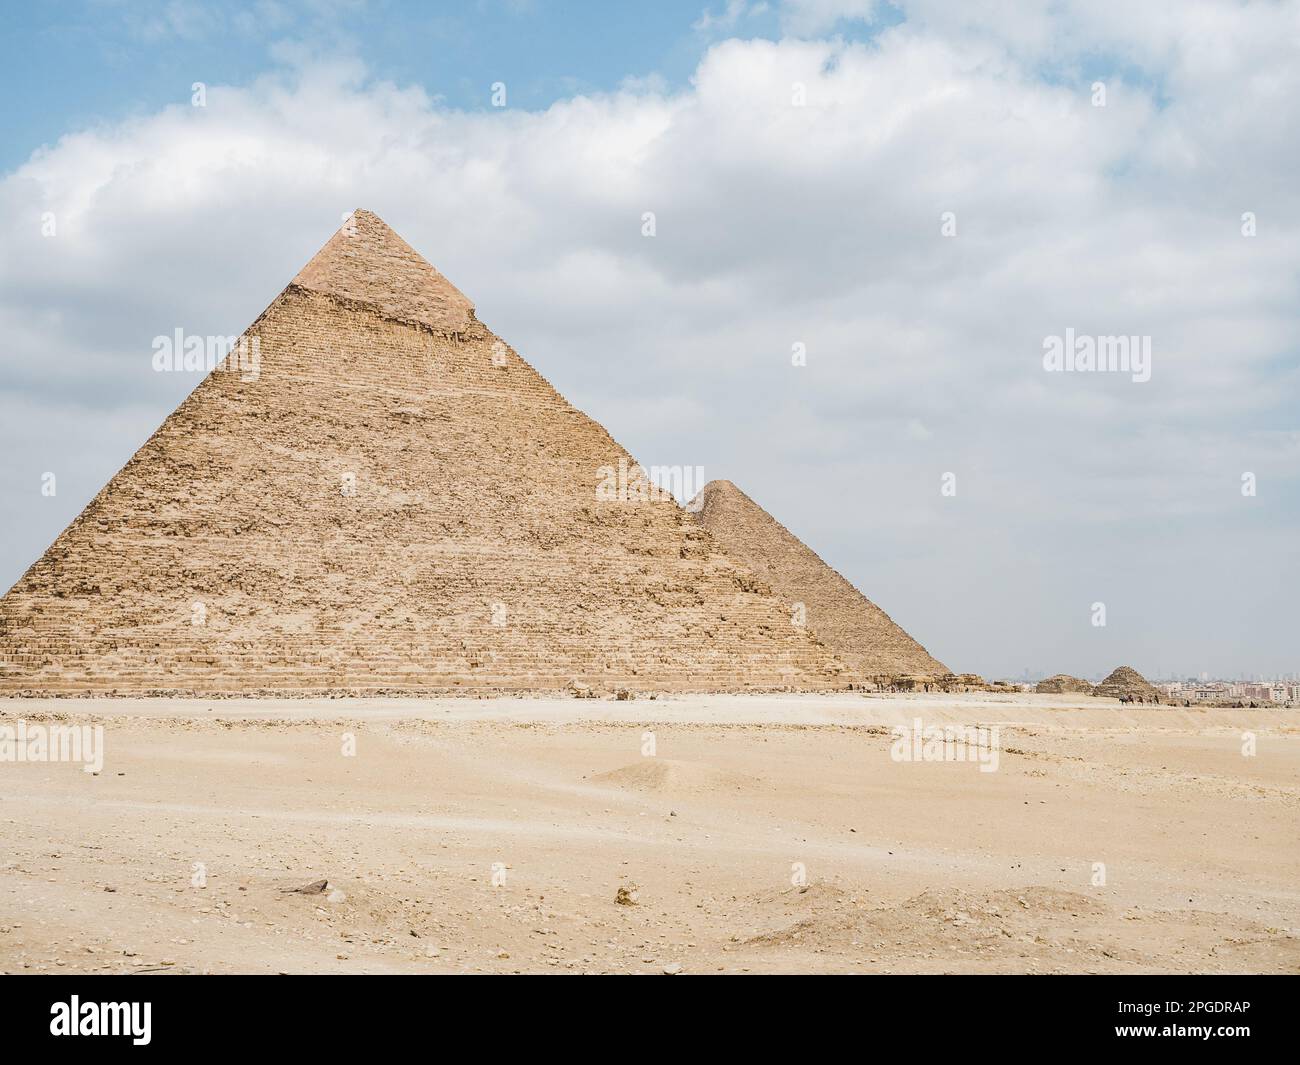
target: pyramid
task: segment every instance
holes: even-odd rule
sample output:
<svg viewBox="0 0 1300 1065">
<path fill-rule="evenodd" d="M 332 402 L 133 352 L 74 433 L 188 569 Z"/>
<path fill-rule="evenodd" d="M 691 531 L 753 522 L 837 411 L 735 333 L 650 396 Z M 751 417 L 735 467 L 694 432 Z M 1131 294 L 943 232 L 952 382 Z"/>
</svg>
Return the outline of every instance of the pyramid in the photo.
<svg viewBox="0 0 1300 1065">
<path fill-rule="evenodd" d="M 700 524 L 711 532 L 723 547 L 746 564 L 778 593 L 789 611 L 803 603 L 802 615 L 808 627 L 846 663 L 852 679 L 909 674 L 935 679 L 951 672 L 934 658 L 885 613 L 735 485 L 722 479 L 709 482 L 690 506 Z"/>
<path fill-rule="evenodd" d="M 1160 692 L 1132 667 L 1122 666 L 1117 668 L 1094 689 L 1094 694 L 1107 697 L 1120 698 L 1125 696 L 1150 702 L 1158 700 Z"/>
<path fill-rule="evenodd" d="M 241 348 L 207 376 L 0 601 L 0 693 L 220 695 L 404 694 L 556 690 L 577 681 L 598 690 L 754 690 L 838 686 L 842 664 L 812 636 L 791 624 L 785 605 L 742 563 L 732 558 L 669 497 L 606 491 L 610 471 L 640 470 L 603 428 L 566 402 L 531 366 L 477 320 L 472 303 L 375 215 L 358 210 L 243 335 Z"/>
</svg>

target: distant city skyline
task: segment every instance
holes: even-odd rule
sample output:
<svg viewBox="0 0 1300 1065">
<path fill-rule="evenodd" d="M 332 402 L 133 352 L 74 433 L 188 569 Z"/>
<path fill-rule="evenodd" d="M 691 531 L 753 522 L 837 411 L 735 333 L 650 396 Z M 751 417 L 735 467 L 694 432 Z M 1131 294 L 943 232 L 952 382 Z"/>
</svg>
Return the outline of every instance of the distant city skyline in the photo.
<svg viewBox="0 0 1300 1065">
<path fill-rule="evenodd" d="M 1232 683 L 1249 682 L 1253 683 L 1276 682 L 1291 683 L 1300 682 L 1300 671 L 1293 671 L 1270 675 L 1245 676 L 1214 676 L 1205 671 L 1184 673 L 1161 673 L 1154 671 L 1145 678 L 1152 682 L 1188 681 L 1212 683 Z M 1004 679 L 1038 681 L 1057 674 L 1063 671 L 1053 671 L 1031 670 L 1026 668 L 1020 674 Z M 1079 675 L 1084 679 L 1104 678 L 1105 674 Z"/>
</svg>

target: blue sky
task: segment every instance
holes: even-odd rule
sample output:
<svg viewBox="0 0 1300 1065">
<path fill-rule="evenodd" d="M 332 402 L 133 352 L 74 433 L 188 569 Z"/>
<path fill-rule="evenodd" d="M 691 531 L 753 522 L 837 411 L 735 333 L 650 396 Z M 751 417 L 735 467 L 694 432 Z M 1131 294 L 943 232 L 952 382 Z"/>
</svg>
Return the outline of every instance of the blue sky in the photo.
<svg viewBox="0 0 1300 1065">
<path fill-rule="evenodd" d="M 10 169 L 63 132 L 150 113 L 189 96 L 193 81 L 242 84 L 279 65 L 286 53 L 356 56 L 379 75 L 404 85 L 418 85 L 456 109 L 488 108 L 491 83 L 502 79 L 509 85 L 511 106 L 537 110 L 574 94 L 614 89 L 627 78 L 656 77 L 672 88 L 688 81 L 706 45 L 725 35 L 729 27 L 708 24 L 708 7 L 700 0 L 664 0 L 652 4 L 486 0 L 461 4 L 382 1 L 371 3 L 198 3 L 191 0 L 55 0 L 47 3 L 6 5 L 6 33 L 0 45 L 0 84 L 6 100 L 6 136 L 0 144 L 0 170 Z M 742 16 L 745 35 L 778 39 L 782 33 L 777 7 L 759 5 Z M 871 23 L 838 19 L 835 32 L 862 39 L 898 18 L 898 12 L 885 6 Z M 713 5 L 713 17 L 725 15 L 725 1 Z"/>
<path fill-rule="evenodd" d="M 0 587 L 10 586 L 198 382 L 150 370 L 151 338 L 174 331 L 230 336 L 254 319 L 355 206 L 375 210 L 474 301 L 482 318 L 646 465 L 691 466 L 740 485 L 952 667 L 1000 677 L 1029 670 L 1099 676 L 1124 661 L 1149 674 L 1272 674 L 1299 671 L 1295 618 L 1300 558 L 1300 9 L 1296 0 L 896 0 L 790 0 L 625 4 L 168 3 L 11 4 L 0 69 L 5 100 L 0 185 Z M 1152 378 L 1045 373 L 1043 343 L 1064 332 L 1151 337 Z M 39 494 L 42 472 L 59 472 L 57 499 Z M 506 82 L 509 107 L 489 107 L 492 82 Z M 207 107 L 189 105 L 193 81 L 208 84 Z M 640 236 L 643 212 L 657 212 L 656 239 Z M 1095 601 L 1107 603 L 1107 628 L 1089 624 Z M 943 473 L 957 473 L 958 495 L 939 495 Z M 807 346 L 807 366 L 790 366 L 794 342 Z"/>
</svg>

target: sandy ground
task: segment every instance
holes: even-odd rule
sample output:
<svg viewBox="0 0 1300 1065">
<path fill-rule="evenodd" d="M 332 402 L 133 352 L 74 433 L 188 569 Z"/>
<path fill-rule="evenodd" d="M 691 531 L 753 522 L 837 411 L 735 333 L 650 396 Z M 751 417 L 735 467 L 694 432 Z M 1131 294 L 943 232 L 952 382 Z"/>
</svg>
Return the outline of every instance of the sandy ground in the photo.
<svg viewBox="0 0 1300 1065">
<path fill-rule="evenodd" d="M 1137 709 L 1082 696 L 843 696 L 645 697 L 631 702 L 546 699 L 347 701 L 16 700 L 0 702 L 0 724 L 103 724 L 107 757 L 97 777 L 70 763 L 0 764 L 0 970 L 7 972 L 894 972 L 1300 972 L 1300 711 Z M 893 761 L 891 725 L 921 722 L 998 725 L 1000 766 Z M 286 891 L 324 878 L 330 887 L 319 895 Z M 1256 755 L 1242 756 L 1245 732 L 1256 735 Z"/>
</svg>

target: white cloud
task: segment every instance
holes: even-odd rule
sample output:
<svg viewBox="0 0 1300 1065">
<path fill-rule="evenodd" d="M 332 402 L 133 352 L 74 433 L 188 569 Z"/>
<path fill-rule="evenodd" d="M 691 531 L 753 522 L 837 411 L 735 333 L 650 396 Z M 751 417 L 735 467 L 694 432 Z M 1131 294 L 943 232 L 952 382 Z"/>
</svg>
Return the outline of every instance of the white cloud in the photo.
<svg viewBox="0 0 1300 1065">
<path fill-rule="evenodd" d="M 375 209 L 477 302 L 481 316 L 646 462 L 696 465 L 741 484 L 956 668 L 1098 670 L 1147 651 L 1147 667 L 1287 668 L 1280 618 L 1246 616 L 1227 634 L 1179 606 L 1184 580 L 1215 581 L 1209 596 L 1297 575 L 1297 559 L 1277 552 L 1277 529 L 1295 516 L 1300 439 L 1277 400 L 1296 397 L 1297 143 L 1300 65 L 1293 62 L 1295 5 L 1194 4 L 1179 21 L 1131 4 L 982 5 L 977 9 L 908 1 L 909 22 L 880 31 L 873 42 L 725 40 L 704 55 L 689 90 L 671 93 L 653 78 L 535 112 L 450 112 L 423 92 L 372 80 L 359 65 L 309 61 L 245 87 L 210 86 L 207 109 L 182 107 L 66 137 L 0 181 L 0 308 L 6 387 L 3 577 L 11 581 L 194 383 L 149 370 L 150 338 L 180 326 L 195 333 L 236 333 L 268 303 L 353 206 Z M 1151 383 L 1043 373 L 1041 340 L 1070 326 L 1080 333 L 1152 335 L 1156 355 Z M 1126 597 L 1107 632 L 1067 661 L 1052 657 L 1092 636 L 1064 605 L 1122 571 Z M 791 33 L 814 33 L 868 5 L 798 4 L 785 9 Z M 1080 57 L 1098 51 L 1118 58 L 1105 109 L 1092 107 Z M 69 470 L 59 501 L 39 511 L 39 473 Z M 1245 504 L 1235 488 L 1242 468 L 1261 476 L 1261 498 Z M 958 498 L 939 497 L 938 476 L 958 471 Z M 1202 561 L 1227 549 L 1233 565 L 1219 578 Z M 1258 237 L 1239 235 L 1245 210 L 1259 215 Z M 808 366 L 789 366 L 793 342 L 807 344 Z M 656 238 L 639 235 L 645 210 L 658 217 Z M 57 214 L 58 237 L 40 236 L 45 211 Z M 1068 53 L 1046 81 L 1041 66 L 1063 47 Z M 941 236 L 942 213 L 955 213 L 957 236 Z M 793 83 L 806 86 L 806 106 L 792 106 Z"/>
<path fill-rule="evenodd" d="M 691 28 L 701 32 L 726 31 L 734 29 L 744 15 L 751 11 L 753 6 L 746 0 L 726 0 L 725 5 L 717 12 L 707 8 Z"/>
<path fill-rule="evenodd" d="M 835 29 L 837 24 L 843 21 L 870 21 L 878 15 L 883 5 L 882 0 L 783 0 L 780 11 L 782 29 L 790 35 L 806 38 L 819 36 Z"/>
</svg>

